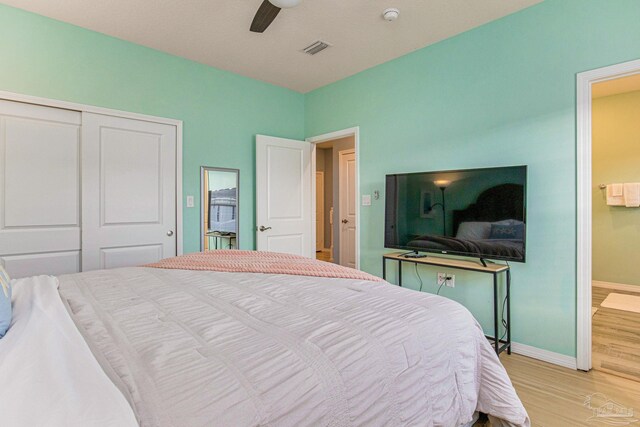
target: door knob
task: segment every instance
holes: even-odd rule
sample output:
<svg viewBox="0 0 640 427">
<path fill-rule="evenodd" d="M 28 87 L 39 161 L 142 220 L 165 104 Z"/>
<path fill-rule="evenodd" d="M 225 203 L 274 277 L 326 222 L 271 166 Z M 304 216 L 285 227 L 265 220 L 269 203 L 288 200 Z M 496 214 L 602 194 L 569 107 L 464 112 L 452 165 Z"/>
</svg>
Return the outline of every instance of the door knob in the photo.
<svg viewBox="0 0 640 427">
<path fill-rule="evenodd" d="M 167 233 L 167 236 L 171 237 L 172 235 L 173 237 L 174 232 L 171 230 L 170 229 Z"/>
<path fill-rule="evenodd" d="M 340 221 L 344 224 L 347 224 L 349 221 L 346 219 L 342 219 L 342 221 Z"/>
<path fill-rule="evenodd" d="M 260 226 L 259 229 L 259 231 L 263 232 L 267 230 L 269 230 L 273 227 L 268 227 Z"/>
</svg>

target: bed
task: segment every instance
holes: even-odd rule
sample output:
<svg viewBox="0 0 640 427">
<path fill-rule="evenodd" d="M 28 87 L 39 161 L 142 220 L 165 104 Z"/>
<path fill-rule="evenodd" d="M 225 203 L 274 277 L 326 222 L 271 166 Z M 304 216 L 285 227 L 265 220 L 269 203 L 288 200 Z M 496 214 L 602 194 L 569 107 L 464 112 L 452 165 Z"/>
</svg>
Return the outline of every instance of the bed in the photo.
<svg viewBox="0 0 640 427">
<path fill-rule="evenodd" d="M 470 426 L 479 412 L 488 414 L 495 426 L 529 426 L 529 419 L 503 368 L 476 321 L 464 307 L 445 298 L 400 288 L 360 272 L 299 257 L 243 251 L 216 251 L 175 258 L 161 265 L 96 271 L 56 277 L 42 276 L 13 281 L 15 317 L 7 334 L 0 342 L 0 412 L 6 425 L 17 426 L 377 426 Z M 226 264 L 217 260 L 241 255 L 242 260 Z"/>
<path fill-rule="evenodd" d="M 438 235 L 427 235 L 413 236 L 408 242 L 406 246 L 417 250 L 440 251 L 456 254 L 472 255 L 481 256 L 485 258 L 524 260 L 525 248 L 524 190 L 522 185 L 516 184 L 502 184 L 490 188 L 480 193 L 475 202 L 465 209 L 453 211 L 453 233 L 455 237 Z"/>
</svg>

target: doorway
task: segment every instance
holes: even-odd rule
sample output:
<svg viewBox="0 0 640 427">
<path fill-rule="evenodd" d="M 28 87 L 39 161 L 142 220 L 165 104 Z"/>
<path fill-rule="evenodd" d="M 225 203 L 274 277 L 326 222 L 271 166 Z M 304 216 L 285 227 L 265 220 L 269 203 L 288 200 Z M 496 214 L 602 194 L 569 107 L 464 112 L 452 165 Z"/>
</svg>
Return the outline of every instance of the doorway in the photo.
<svg viewBox="0 0 640 427">
<path fill-rule="evenodd" d="M 594 189 L 592 205 L 592 368 L 640 382 L 640 359 L 636 358 L 640 351 L 640 273 L 635 265 L 640 256 L 640 142 L 640 73 L 594 84 L 592 88 L 592 177 Z"/>
<path fill-rule="evenodd" d="M 634 199 L 640 189 L 633 184 L 640 182 L 637 165 L 640 160 L 640 126 L 636 124 L 640 109 L 640 61 L 633 61 L 579 74 L 577 78 L 578 99 L 577 108 L 578 127 L 577 150 L 577 213 L 577 368 L 583 370 L 596 369 L 640 381 L 640 363 L 635 356 L 640 350 L 640 300 L 640 273 L 635 277 L 636 268 L 631 265 L 640 253 L 640 209 Z"/>
<path fill-rule="evenodd" d="M 307 139 L 313 146 L 313 161 L 316 178 L 313 183 L 315 225 L 316 258 L 323 261 L 332 262 L 348 267 L 359 268 L 359 228 L 358 163 L 357 149 L 358 143 L 358 127 Z"/>
</svg>

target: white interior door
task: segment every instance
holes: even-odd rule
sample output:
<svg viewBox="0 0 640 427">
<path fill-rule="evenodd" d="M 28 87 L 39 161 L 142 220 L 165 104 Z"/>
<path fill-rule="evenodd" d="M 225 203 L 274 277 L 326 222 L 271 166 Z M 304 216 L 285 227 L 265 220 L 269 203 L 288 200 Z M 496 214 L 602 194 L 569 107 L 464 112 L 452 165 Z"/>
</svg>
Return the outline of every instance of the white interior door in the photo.
<svg viewBox="0 0 640 427">
<path fill-rule="evenodd" d="M 156 261 L 176 255 L 176 126 L 83 112 L 82 139 L 82 201 L 82 259 L 83 271 L 139 265 Z"/>
<path fill-rule="evenodd" d="M 44 274 L 61 274 L 78 272 L 80 268 L 80 131 L 81 116 L 79 112 L 0 100 L 0 260 L 13 278 Z"/>
<path fill-rule="evenodd" d="M 316 242 L 316 251 L 320 251 L 324 249 L 324 199 L 325 195 L 324 190 L 324 172 L 318 170 L 316 173 Z"/>
<path fill-rule="evenodd" d="M 316 251 L 313 236 L 314 214 L 312 210 L 311 184 L 312 180 L 311 144 L 307 142 L 258 135 L 256 139 L 256 207 L 257 234 L 256 241 L 258 250 L 296 254 L 312 258 Z"/>
<path fill-rule="evenodd" d="M 339 152 L 339 203 L 340 225 L 340 250 L 339 257 L 340 265 L 356 268 L 356 212 L 357 208 L 356 185 L 356 179 L 357 175 L 356 166 L 356 158 L 354 150 L 345 150 Z"/>
</svg>

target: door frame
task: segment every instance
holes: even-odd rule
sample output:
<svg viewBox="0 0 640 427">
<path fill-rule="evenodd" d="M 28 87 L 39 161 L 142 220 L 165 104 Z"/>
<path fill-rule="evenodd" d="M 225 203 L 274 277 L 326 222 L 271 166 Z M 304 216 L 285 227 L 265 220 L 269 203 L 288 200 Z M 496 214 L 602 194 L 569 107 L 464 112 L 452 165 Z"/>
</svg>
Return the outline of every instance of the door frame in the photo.
<svg viewBox="0 0 640 427">
<path fill-rule="evenodd" d="M 353 127 L 328 133 L 306 138 L 305 141 L 312 143 L 312 170 L 316 171 L 316 158 L 317 144 L 328 141 L 346 137 L 353 136 L 355 141 L 354 145 L 356 160 L 356 268 L 360 269 L 360 247 L 361 237 L 360 204 L 360 158 L 359 154 L 360 150 L 360 130 L 359 126 Z M 315 208 L 316 191 L 315 180 L 312 180 L 312 212 L 313 216 L 312 223 L 315 224 Z M 313 234 L 313 247 L 316 248 L 315 228 Z"/>
<path fill-rule="evenodd" d="M 587 371 L 592 368 L 592 316 L 591 312 L 592 298 L 592 85 L 598 83 L 640 73 L 640 60 L 635 60 L 579 73 L 576 78 L 577 100 L 577 141 L 576 145 L 577 163 L 577 229 L 576 316 L 576 353 L 577 369 Z"/>
<path fill-rule="evenodd" d="M 321 208 L 322 217 L 320 222 L 321 226 L 321 230 L 322 238 L 318 239 L 316 232 L 316 239 L 315 237 L 316 245 L 316 253 L 318 250 L 318 241 L 321 240 L 322 245 L 320 245 L 320 250 L 323 251 L 325 250 L 325 241 L 324 236 L 325 230 L 324 223 L 326 216 L 325 210 L 324 195 L 326 191 L 324 183 L 325 181 L 325 175 L 324 171 L 317 171 L 316 169 L 315 174 L 316 184 L 319 176 L 321 177 L 322 186 L 323 192 L 321 200 L 322 200 L 322 210 Z M 316 194 L 316 202 L 318 198 L 317 191 Z M 315 207 L 317 213 L 317 204 Z M 316 223 L 318 219 L 316 216 Z M 316 188 L 317 190 L 317 183 Z"/>
<path fill-rule="evenodd" d="M 176 127 L 176 234 L 176 255 L 183 255 L 183 177 L 182 173 L 183 159 L 183 121 L 179 120 L 136 113 L 100 107 L 79 103 L 64 101 L 28 95 L 5 91 L 0 91 L 0 99 L 4 100 L 44 106 L 81 112 L 85 112 L 163 124 L 171 125 Z"/>
</svg>

